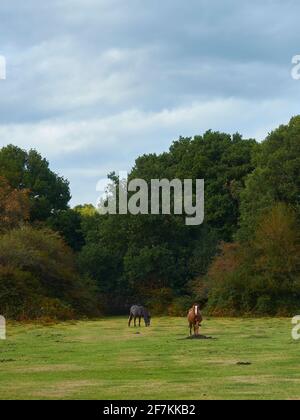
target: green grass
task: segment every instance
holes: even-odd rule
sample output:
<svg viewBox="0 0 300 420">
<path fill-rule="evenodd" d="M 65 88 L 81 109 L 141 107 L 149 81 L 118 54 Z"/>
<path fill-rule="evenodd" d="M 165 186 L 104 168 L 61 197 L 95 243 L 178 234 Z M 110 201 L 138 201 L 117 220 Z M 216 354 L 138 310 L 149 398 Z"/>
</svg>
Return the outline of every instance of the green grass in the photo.
<svg viewBox="0 0 300 420">
<path fill-rule="evenodd" d="M 186 320 L 182 318 L 154 318 L 150 328 L 128 328 L 126 318 L 110 318 L 93 321 L 57 324 L 52 326 L 9 324 L 7 341 L 0 341 L 0 399 L 294 399 L 300 397 L 300 379 L 299 360 L 300 342 L 293 341 L 291 337 L 291 321 L 286 319 L 206 319 L 203 324 L 202 334 L 213 336 L 216 340 L 184 340 L 188 333 Z M 238 365 L 237 362 L 248 362 L 252 365 Z"/>
</svg>

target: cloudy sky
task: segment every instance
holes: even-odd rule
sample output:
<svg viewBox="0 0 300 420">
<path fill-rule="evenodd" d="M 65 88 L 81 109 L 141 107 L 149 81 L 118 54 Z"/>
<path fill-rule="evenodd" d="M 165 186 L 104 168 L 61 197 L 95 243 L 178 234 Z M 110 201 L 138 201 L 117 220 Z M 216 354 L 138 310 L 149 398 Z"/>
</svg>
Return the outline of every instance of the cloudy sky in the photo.
<svg viewBox="0 0 300 420">
<path fill-rule="evenodd" d="M 167 150 L 171 142 L 181 135 L 190 136 L 212 129 L 233 133 L 239 131 L 246 137 L 264 138 L 269 131 L 300 112 L 300 82 L 291 78 L 292 57 L 300 53 L 300 0 L 222 0 L 53 0 L 48 2 L 37 0 L 0 0 L 0 54 L 7 59 L 7 80 L 0 80 L 0 146 L 12 143 L 27 149 L 36 147 L 50 162 L 51 168 L 70 180 L 74 204 L 89 202 L 95 203 L 97 197 L 96 182 L 109 172 L 129 169 L 139 154 Z"/>
</svg>

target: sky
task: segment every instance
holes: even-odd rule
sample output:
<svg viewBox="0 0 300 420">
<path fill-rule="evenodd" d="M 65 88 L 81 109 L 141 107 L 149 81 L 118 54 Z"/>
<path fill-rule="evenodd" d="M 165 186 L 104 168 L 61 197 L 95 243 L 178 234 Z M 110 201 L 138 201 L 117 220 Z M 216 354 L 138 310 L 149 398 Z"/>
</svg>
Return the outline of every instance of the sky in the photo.
<svg viewBox="0 0 300 420">
<path fill-rule="evenodd" d="M 292 57 L 300 54 L 300 0 L 222 0 L 53 0 L 49 2 L 37 0 L 0 0 L 0 54 L 7 60 L 6 80 L 0 80 L 0 147 L 13 143 L 25 149 L 36 148 L 49 162 L 52 170 L 69 179 L 72 196 L 71 204 L 95 203 L 99 194 L 96 190 L 98 180 L 105 177 L 109 172 L 129 170 L 138 156 L 145 153 L 159 153 L 167 150 L 172 142 L 182 136 L 193 136 L 209 129 L 234 133 L 238 131 L 246 138 L 264 139 L 270 131 L 300 112 L 300 81 L 291 77 Z"/>
</svg>

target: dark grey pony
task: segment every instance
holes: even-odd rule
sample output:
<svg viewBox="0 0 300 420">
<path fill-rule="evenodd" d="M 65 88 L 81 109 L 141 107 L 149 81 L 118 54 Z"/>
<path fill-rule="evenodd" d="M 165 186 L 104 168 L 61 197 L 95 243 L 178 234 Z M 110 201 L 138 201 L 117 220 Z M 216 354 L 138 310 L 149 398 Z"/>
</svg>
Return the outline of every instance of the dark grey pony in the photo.
<svg viewBox="0 0 300 420">
<path fill-rule="evenodd" d="M 132 319 L 134 319 L 134 325 L 136 328 L 136 319 L 139 318 L 139 327 L 141 324 L 141 318 L 144 318 L 145 326 L 148 327 L 150 326 L 151 317 L 149 312 L 147 309 L 140 305 L 133 305 L 130 309 L 130 314 L 128 324 L 129 328 L 130 327 Z"/>
</svg>

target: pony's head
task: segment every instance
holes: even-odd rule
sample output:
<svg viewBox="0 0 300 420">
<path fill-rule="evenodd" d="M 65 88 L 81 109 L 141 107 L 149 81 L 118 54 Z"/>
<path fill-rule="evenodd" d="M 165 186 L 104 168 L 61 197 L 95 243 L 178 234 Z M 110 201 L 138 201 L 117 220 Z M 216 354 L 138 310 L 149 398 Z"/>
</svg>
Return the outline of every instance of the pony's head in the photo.
<svg viewBox="0 0 300 420">
<path fill-rule="evenodd" d="M 200 312 L 200 305 L 197 303 L 196 302 L 193 306 L 193 308 L 195 315 L 198 315 Z"/>
<path fill-rule="evenodd" d="M 149 312 L 147 312 L 149 311 L 145 309 L 144 312 L 144 319 L 146 327 L 149 327 L 151 322 L 151 316 Z"/>
</svg>

